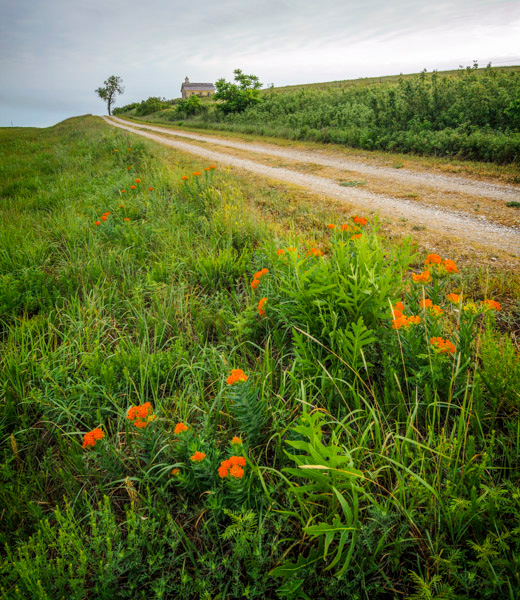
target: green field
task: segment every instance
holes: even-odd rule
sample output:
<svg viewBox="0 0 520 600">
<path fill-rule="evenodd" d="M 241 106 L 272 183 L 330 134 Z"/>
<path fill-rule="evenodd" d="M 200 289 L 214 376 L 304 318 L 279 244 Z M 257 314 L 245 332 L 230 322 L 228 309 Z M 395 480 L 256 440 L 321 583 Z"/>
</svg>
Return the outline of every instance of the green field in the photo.
<svg viewBox="0 0 520 600">
<path fill-rule="evenodd" d="M 418 254 L 410 239 L 388 240 L 379 233 L 378 221 L 308 202 L 283 188 L 220 169 L 109 127 L 100 119 L 88 116 L 70 119 L 49 129 L 0 129 L 0 194 L 1 466 L 0 484 L 2 560 L 0 570 L 0 597 L 5 600 L 230 598 L 333 599 L 516 599 L 520 592 L 520 361 L 516 339 L 520 328 L 519 274 L 481 271 L 477 265 L 450 262 L 457 257 Z"/>
</svg>

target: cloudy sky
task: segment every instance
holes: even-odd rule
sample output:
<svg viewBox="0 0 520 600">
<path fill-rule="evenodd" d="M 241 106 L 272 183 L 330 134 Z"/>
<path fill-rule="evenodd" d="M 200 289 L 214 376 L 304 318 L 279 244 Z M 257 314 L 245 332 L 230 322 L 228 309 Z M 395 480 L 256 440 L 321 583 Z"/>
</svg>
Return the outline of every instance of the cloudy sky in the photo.
<svg viewBox="0 0 520 600">
<path fill-rule="evenodd" d="M 192 81 L 212 82 L 221 77 L 230 79 L 235 68 L 258 75 L 264 84 L 283 85 L 439 69 L 456 68 L 476 60 L 481 64 L 520 64 L 520 1 L 511 0 L 297 0 L 114 0 L 0 0 L 0 126 L 47 126 L 74 115 L 89 113 L 102 114 L 106 107 L 93 91 L 111 74 L 123 77 L 126 92 L 118 101 L 119 105 L 155 96 L 174 98 L 180 96 L 180 85 L 187 74 Z"/>
</svg>

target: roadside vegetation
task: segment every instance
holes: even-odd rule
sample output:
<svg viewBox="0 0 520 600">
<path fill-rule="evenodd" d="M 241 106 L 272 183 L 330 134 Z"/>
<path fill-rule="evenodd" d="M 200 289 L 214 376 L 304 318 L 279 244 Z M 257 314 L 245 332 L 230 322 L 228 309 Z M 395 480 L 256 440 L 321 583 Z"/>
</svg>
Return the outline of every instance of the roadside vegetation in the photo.
<svg viewBox="0 0 520 600">
<path fill-rule="evenodd" d="M 520 164 L 520 71 L 491 68 L 480 69 L 475 65 L 448 75 L 423 73 L 381 83 L 324 88 L 309 86 L 279 93 L 274 89 L 265 91 L 257 98 L 262 100 L 245 107 L 238 105 L 236 110 L 228 110 L 230 103 L 204 102 L 193 112 L 188 114 L 181 103 L 162 112 L 150 111 L 150 120 L 172 122 L 178 125 L 233 131 L 292 139 L 335 143 L 368 150 L 382 150 L 436 156 L 446 156 L 504 164 Z M 138 116 L 132 104 L 115 110 L 115 114 Z"/>
<path fill-rule="evenodd" d="M 245 179 L 111 128 L 95 117 L 80 117 L 45 130 L 1 130 L 0 225 L 1 436 L 0 499 L 2 505 L 0 591 L 3 599 L 164 598 L 265 598 L 454 599 L 517 598 L 520 591 L 520 419 L 519 301 L 514 275 L 489 274 L 432 252 L 419 255 L 408 238 L 389 242 L 380 235 L 377 218 L 309 210 L 300 205 L 276 217 L 284 198 L 249 186 Z"/>
</svg>

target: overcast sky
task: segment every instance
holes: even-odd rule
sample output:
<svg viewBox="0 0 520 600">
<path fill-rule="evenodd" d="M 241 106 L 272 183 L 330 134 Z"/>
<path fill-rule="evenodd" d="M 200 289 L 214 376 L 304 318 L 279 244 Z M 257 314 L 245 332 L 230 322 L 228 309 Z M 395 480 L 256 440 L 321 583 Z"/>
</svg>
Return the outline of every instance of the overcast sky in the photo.
<svg viewBox="0 0 520 600">
<path fill-rule="evenodd" d="M 126 90 L 116 104 L 121 105 L 155 96 L 175 98 L 180 96 L 180 86 L 186 75 L 194 82 L 213 82 L 222 76 L 230 80 L 235 68 L 258 75 L 264 84 L 284 85 L 437 69 L 441 70 L 471 64 L 475 58 L 480 64 L 520 64 L 520 1 L 513 0 L 336 0 L 138 0 L 0 0 L 0 126 L 49 126 L 70 116 L 88 113 L 103 114 L 107 108 L 93 92 L 111 74 L 122 76 Z"/>
</svg>

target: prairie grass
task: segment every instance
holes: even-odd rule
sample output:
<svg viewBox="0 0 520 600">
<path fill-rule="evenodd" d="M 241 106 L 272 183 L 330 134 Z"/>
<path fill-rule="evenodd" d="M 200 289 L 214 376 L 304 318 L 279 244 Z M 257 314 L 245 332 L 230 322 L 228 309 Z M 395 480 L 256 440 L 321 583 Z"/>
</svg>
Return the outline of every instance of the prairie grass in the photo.
<svg viewBox="0 0 520 600">
<path fill-rule="evenodd" d="M 0 590 L 3 599 L 110 598 L 485 598 L 496 596 L 513 600 L 519 594 L 520 361 L 515 337 L 520 313 L 509 276 L 453 267 L 449 257 L 419 256 L 410 240 L 387 241 L 380 235 L 378 220 L 314 209 L 233 175 L 111 129 L 98 119 L 84 116 L 45 130 L 1 130 L 0 326 L 2 345 L 0 381 L 2 400 L 0 490 L 3 548 Z"/>
</svg>

